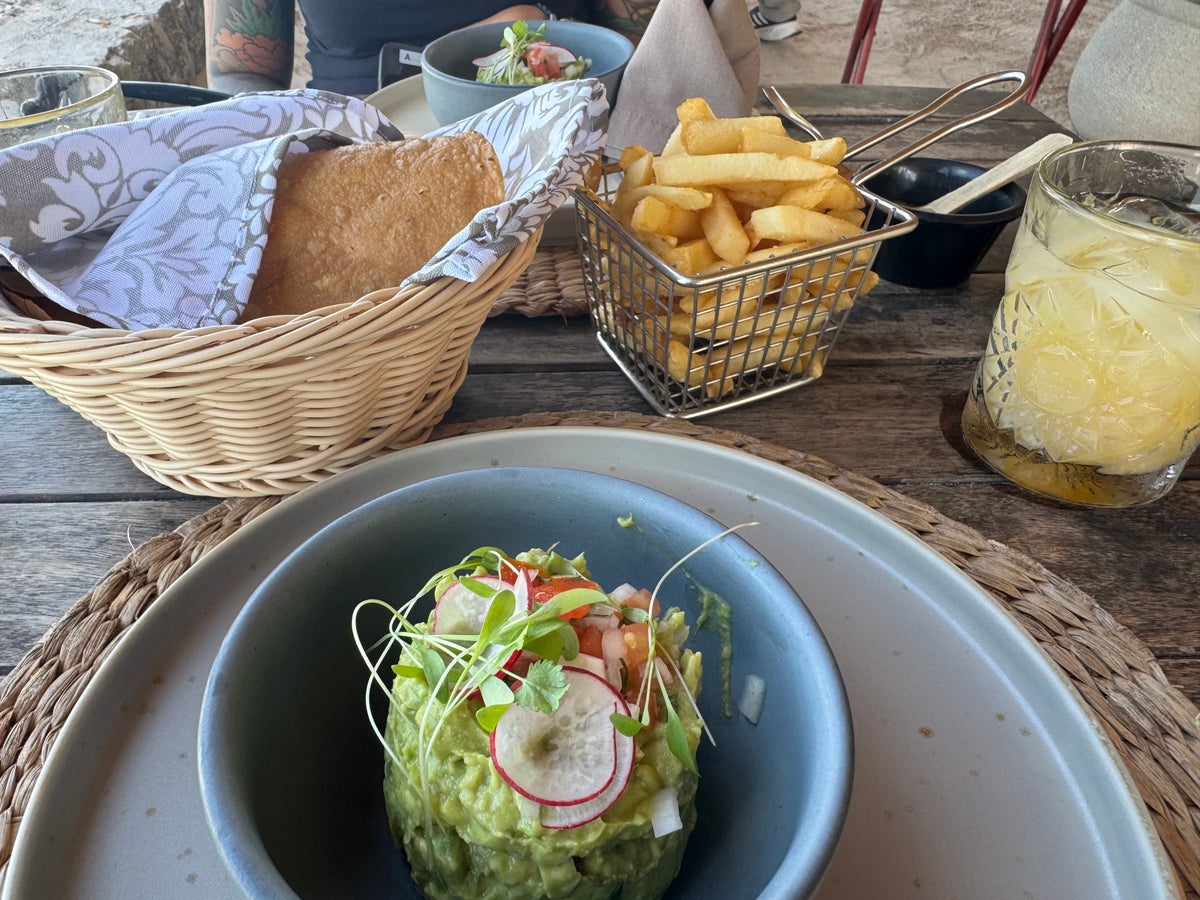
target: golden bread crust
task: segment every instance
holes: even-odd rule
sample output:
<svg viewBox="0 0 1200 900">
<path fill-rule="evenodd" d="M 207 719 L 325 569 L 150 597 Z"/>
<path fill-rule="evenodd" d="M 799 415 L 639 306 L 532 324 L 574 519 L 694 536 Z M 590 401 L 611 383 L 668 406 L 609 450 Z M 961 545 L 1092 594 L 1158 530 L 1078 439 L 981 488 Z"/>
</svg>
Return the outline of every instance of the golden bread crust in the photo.
<svg viewBox="0 0 1200 900">
<path fill-rule="evenodd" d="M 364 143 L 288 156 L 281 163 L 265 252 L 241 322 L 267 315 L 296 314 L 332 304 L 350 302 L 374 290 L 395 287 L 424 265 L 453 235 L 466 226 L 479 210 L 504 200 L 503 174 L 491 143 L 477 131 L 397 142 Z"/>
</svg>

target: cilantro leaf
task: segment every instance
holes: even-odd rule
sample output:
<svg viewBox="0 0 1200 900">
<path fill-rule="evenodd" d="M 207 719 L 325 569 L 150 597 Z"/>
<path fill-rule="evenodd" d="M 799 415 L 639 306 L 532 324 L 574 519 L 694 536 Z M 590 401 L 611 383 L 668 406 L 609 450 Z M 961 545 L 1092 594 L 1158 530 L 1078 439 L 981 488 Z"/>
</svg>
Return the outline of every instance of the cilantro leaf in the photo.
<svg viewBox="0 0 1200 900">
<path fill-rule="evenodd" d="M 523 707 L 549 714 L 553 712 L 567 689 L 567 683 L 561 667 L 556 663 L 543 659 L 533 662 L 515 695 L 516 702 Z"/>
</svg>

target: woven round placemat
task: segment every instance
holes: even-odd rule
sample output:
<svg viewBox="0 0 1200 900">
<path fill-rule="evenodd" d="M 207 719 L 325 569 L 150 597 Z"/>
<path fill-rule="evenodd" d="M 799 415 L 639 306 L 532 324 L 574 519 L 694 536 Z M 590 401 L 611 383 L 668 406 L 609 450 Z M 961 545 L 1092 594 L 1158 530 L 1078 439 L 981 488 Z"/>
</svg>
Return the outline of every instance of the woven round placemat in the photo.
<svg viewBox="0 0 1200 900">
<path fill-rule="evenodd" d="M 683 421 L 635 414 L 579 411 L 492 419 L 439 427 L 433 439 L 520 427 L 587 426 L 648 430 L 696 439 L 748 453 L 808 475 L 871 507 L 930 546 L 973 579 L 1006 608 L 1052 658 L 1100 722 L 1130 771 L 1188 897 L 1200 897 L 1200 710 L 1169 683 L 1149 649 L 1086 594 L 1031 559 L 943 515 L 931 507 L 815 457 L 741 434 Z M 137 547 L 71 608 L 15 668 L 0 691 L 0 885 L 33 784 L 56 737 L 84 687 L 120 637 L 175 579 L 239 528 L 279 502 L 279 497 L 227 500 L 171 532 L 157 536 Z"/>
</svg>

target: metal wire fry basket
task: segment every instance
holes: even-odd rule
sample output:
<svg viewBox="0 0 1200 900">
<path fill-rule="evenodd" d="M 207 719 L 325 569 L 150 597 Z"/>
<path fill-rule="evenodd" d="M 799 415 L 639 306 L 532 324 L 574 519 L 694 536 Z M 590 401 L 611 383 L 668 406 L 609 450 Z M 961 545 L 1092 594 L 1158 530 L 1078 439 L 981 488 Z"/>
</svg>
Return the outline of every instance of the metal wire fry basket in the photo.
<svg viewBox="0 0 1200 900">
<path fill-rule="evenodd" d="M 880 242 L 914 229 L 916 215 L 860 187 L 869 228 L 861 236 L 801 252 L 793 252 L 704 275 L 681 274 L 658 257 L 607 212 L 620 169 L 608 166 L 596 191 L 576 190 L 579 243 L 586 297 L 600 344 L 658 414 L 689 419 L 737 406 L 810 383 L 820 376 L 849 313 L 863 289 Z"/>
</svg>

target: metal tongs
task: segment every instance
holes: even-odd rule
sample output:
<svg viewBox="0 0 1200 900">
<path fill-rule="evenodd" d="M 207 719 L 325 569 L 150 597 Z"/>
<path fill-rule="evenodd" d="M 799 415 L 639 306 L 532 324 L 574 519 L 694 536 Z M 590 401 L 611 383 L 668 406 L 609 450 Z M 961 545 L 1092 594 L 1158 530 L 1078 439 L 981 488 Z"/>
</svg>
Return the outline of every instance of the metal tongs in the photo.
<svg viewBox="0 0 1200 900">
<path fill-rule="evenodd" d="M 950 122 L 909 146 L 857 171 L 850 179 L 854 184 L 859 185 L 893 165 L 917 153 L 948 135 L 985 120 L 1023 99 L 1027 92 L 1029 76 L 1020 70 L 1011 70 L 989 74 L 967 81 L 948 91 L 920 110 L 894 123 L 883 130 L 849 147 L 843 158 L 847 160 L 907 129 L 916 123 L 930 116 L 961 95 L 998 83 L 1016 82 L 1016 87 L 1002 99 L 981 110 Z M 823 139 L 821 132 L 786 101 L 775 86 L 763 86 L 762 93 L 775 109 L 785 118 L 816 139 Z"/>
</svg>

